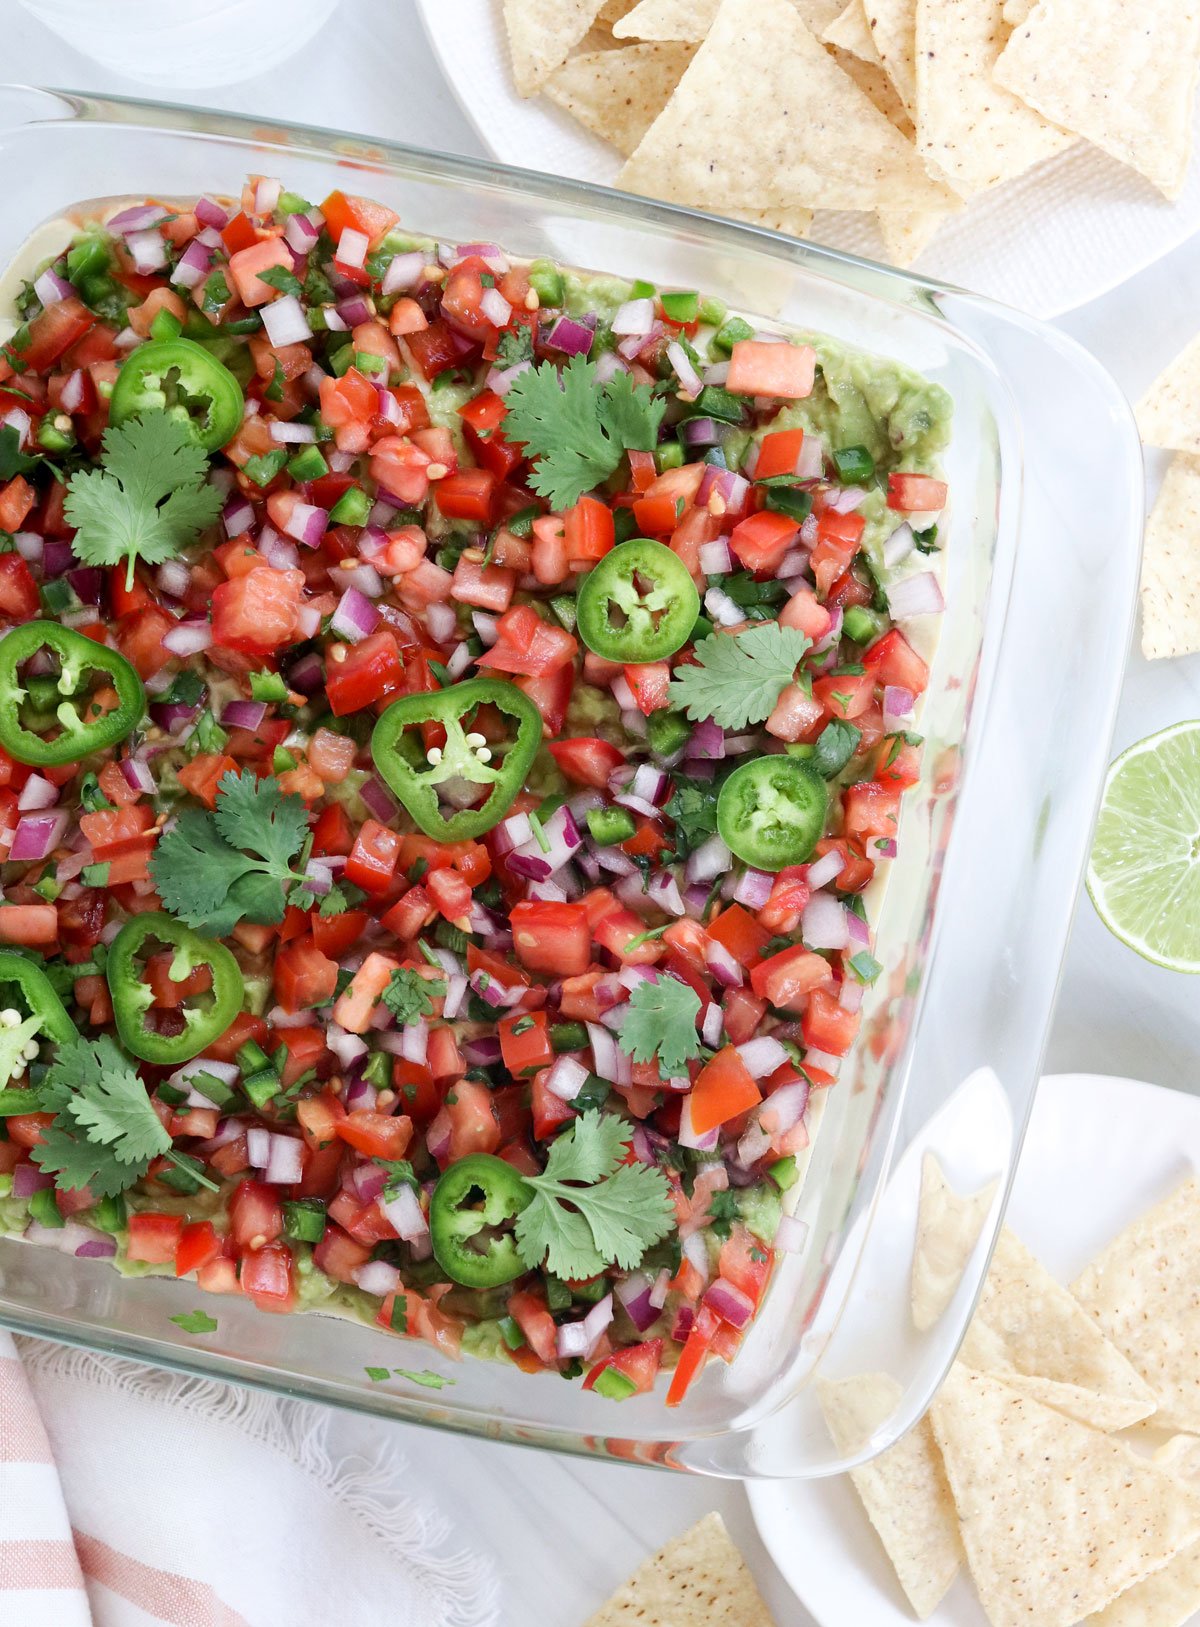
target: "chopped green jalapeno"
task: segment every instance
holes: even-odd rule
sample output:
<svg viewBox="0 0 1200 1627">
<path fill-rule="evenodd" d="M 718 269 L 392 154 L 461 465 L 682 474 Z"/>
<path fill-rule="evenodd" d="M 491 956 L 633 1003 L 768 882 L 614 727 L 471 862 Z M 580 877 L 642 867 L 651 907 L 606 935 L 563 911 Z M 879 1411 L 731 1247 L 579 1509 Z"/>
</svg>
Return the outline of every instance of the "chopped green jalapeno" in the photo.
<svg viewBox="0 0 1200 1627">
<path fill-rule="evenodd" d="M 497 825 L 521 790 L 542 740 L 542 717 L 533 703 L 513 684 L 492 679 L 473 679 L 435 692 L 408 696 L 391 704 L 376 723 L 371 738 L 371 751 L 377 771 L 426 835 L 440 841 L 469 840 Z M 472 726 L 479 707 L 490 706 L 517 725 L 505 748 Z M 443 813 L 437 787 L 451 783 L 460 792 L 475 787 L 487 796 L 480 807 L 456 807 L 453 812 Z M 446 732 L 446 746 L 424 749 L 417 726 L 427 722 L 440 723 Z"/>
<path fill-rule="evenodd" d="M 648 538 L 635 538 L 612 548 L 583 580 L 578 593 L 577 630 L 588 648 L 605 659 L 629 665 L 658 661 L 675 652 L 687 641 L 700 610 L 700 597 L 686 565 L 671 549 Z"/>
<path fill-rule="evenodd" d="M 78 1038 L 77 1028 L 46 974 L 35 961 L 18 951 L 0 949 L 0 1085 L 19 1077 L 38 1053 L 39 1043 L 43 1039 L 59 1045 Z M 29 1096 L 29 1091 L 0 1091 L 0 1114 L 7 1116 L 14 1113 L 37 1111 L 38 1105 L 19 1107 L 17 1099 Z"/>
<path fill-rule="evenodd" d="M 826 782 L 806 764 L 791 756 L 773 755 L 754 759 L 739 766 L 723 783 L 717 801 L 717 825 L 720 836 L 736 856 L 756 868 L 772 872 L 806 861 L 823 832 L 828 803 Z"/>
<path fill-rule="evenodd" d="M 186 425 L 194 441 L 210 453 L 225 445 L 236 433 L 242 421 L 244 402 L 242 389 L 234 375 L 203 346 L 188 339 L 155 340 L 138 346 L 121 366 L 110 401 L 110 422 L 119 424 L 148 411 L 162 411 Z"/>
<path fill-rule="evenodd" d="M 875 471 L 875 461 L 868 449 L 860 444 L 832 452 L 832 458 L 839 478 L 842 482 L 859 484 L 873 478 Z"/>
<path fill-rule="evenodd" d="M 116 1026 L 125 1048 L 141 1059 L 162 1066 L 177 1066 L 191 1059 L 225 1032 L 241 1008 L 244 987 L 242 974 L 234 955 L 225 945 L 202 937 L 164 912 L 138 914 L 124 925 L 109 949 L 106 971 Z M 158 1032 L 148 1027 L 145 1020 L 154 998 L 149 984 L 143 981 L 140 957 L 149 943 L 157 943 L 174 950 L 169 975 L 172 981 L 185 982 L 193 972 L 207 970 L 211 981 L 208 990 L 187 997 L 179 1009 L 184 1023 L 179 1033 Z"/>
<path fill-rule="evenodd" d="M 514 1166 L 489 1154 L 472 1154 L 451 1165 L 442 1175 L 435 1188 L 430 1205 L 430 1228 L 434 1254 L 440 1266 L 454 1281 L 475 1289 L 492 1288 L 514 1280 L 526 1271 L 511 1233 L 500 1229 L 515 1218 L 531 1201 L 533 1193 Z"/>
<path fill-rule="evenodd" d="M 95 751 L 117 744 L 133 731 L 145 712 L 145 691 L 136 670 L 121 655 L 67 627 L 49 620 L 26 621 L 0 639 L 0 744 L 18 761 L 38 767 L 75 763 Z M 51 713 L 61 732 L 52 737 L 30 727 L 27 716 L 31 695 L 19 674 L 19 667 L 44 649 L 58 657 L 60 671 L 53 683 L 54 694 L 46 693 L 43 711 Z M 87 673 L 99 674 L 116 693 L 118 703 L 105 712 L 89 700 L 84 688 Z"/>
</svg>

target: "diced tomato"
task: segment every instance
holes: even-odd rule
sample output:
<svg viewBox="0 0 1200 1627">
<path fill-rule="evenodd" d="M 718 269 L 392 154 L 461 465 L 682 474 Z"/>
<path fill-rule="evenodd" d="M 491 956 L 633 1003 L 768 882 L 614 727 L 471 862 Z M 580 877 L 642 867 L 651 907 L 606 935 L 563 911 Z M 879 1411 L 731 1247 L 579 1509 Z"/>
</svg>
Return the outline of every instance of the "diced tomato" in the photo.
<svg viewBox="0 0 1200 1627">
<path fill-rule="evenodd" d="M 795 474 L 804 442 L 804 432 L 801 427 L 769 433 L 763 437 L 754 469 L 754 477 L 756 481 Z"/>
<path fill-rule="evenodd" d="M 371 895 L 380 895 L 388 890 L 395 872 L 400 852 L 400 838 L 397 833 L 372 817 L 364 822 L 357 835 L 344 869 L 345 879 Z"/>
<path fill-rule="evenodd" d="M 535 901 L 524 901 L 513 905 L 510 915 L 515 953 L 526 967 L 558 977 L 576 976 L 585 972 L 590 962 L 590 938 L 586 909 L 582 904 Z"/>
<path fill-rule="evenodd" d="M 312 936 L 307 934 L 284 945 L 277 951 L 274 964 L 274 987 L 276 998 L 285 1011 L 294 1013 L 314 1008 L 332 997 L 336 989 L 338 969 L 337 963 L 318 948 Z"/>
<path fill-rule="evenodd" d="M 892 628 L 863 653 L 863 665 L 878 683 L 907 689 L 915 696 L 923 694 L 928 684 L 929 666 L 915 651 L 899 628 Z"/>
<path fill-rule="evenodd" d="M 650 964 L 661 958 L 662 948 L 658 941 L 653 939 L 635 944 L 634 939 L 644 939 L 646 929 L 644 921 L 630 909 L 615 903 L 592 925 L 592 934 L 595 940 L 628 964 Z"/>
<path fill-rule="evenodd" d="M 744 967 L 748 970 L 758 965 L 762 958 L 763 952 L 772 934 L 742 906 L 732 902 L 712 920 L 706 929 L 707 935 L 719 943 Z"/>
<path fill-rule="evenodd" d="M 550 1064 L 553 1059 L 553 1050 L 550 1042 L 547 1017 L 544 1011 L 510 1015 L 499 1022 L 498 1028 L 503 1064 L 511 1075 L 518 1077 Z"/>
<path fill-rule="evenodd" d="M 723 1023 L 725 1035 L 733 1045 L 740 1045 L 754 1038 L 766 1010 L 766 1002 L 753 994 L 745 986 L 728 990 L 723 999 Z"/>
<path fill-rule="evenodd" d="M 496 644 L 477 659 L 477 667 L 533 677 L 546 676 L 571 663 L 578 650 L 577 640 L 562 628 L 554 627 L 543 621 L 529 604 L 509 608 L 497 621 L 498 639 Z"/>
<path fill-rule="evenodd" d="M 294 263 L 291 251 L 281 237 L 273 237 L 258 241 L 231 254 L 228 266 L 228 271 L 241 302 L 249 308 L 254 308 L 278 297 L 278 291 L 268 283 L 261 280 L 261 272 L 277 268 L 292 272 Z"/>
<path fill-rule="evenodd" d="M 764 724 L 764 730 L 776 738 L 788 742 L 812 742 L 818 737 L 829 718 L 829 714 L 824 704 L 801 683 L 792 683 L 784 686 L 771 713 Z"/>
<path fill-rule="evenodd" d="M 497 482 L 495 474 L 486 469 L 466 469 L 449 475 L 435 486 L 435 502 L 440 512 L 448 518 L 463 520 L 484 528 L 493 525 Z"/>
<path fill-rule="evenodd" d="M 661 1365 L 663 1340 L 658 1338 L 627 1346 L 593 1365 L 582 1385 L 585 1390 L 594 1388 L 597 1380 L 606 1369 L 610 1368 L 626 1377 L 634 1385 L 630 1395 L 646 1394 L 651 1392 Z"/>
<path fill-rule="evenodd" d="M 19 473 L 9 480 L 0 491 L 0 528 L 10 532 L 15 532 L 21 529 L 36 500 L 36 494 L 33 488 Z"/>
<path fill-rule="evenodd" d="M 808 588 L 800 587 L 791 597 L 779 613 L 780 624 L 800 630 L 815 643 L 825 637 L 832 625 L 832 614 L 818 602 L 815 596 Z"/>
<path fill-rule="evenodd" d="M 702 1135 L 757 1105 L 761 1098 L 760 1090 L 734 1045 L 726 1045 L 699 1071 L 689 1099 L 692 1128 L 698 1135 Z"/>
<path fill-rule="evenodd" d="M 870 674 L 852 674 L 817 678 L 813 683 L 813 699 L 825 708 L 826 712 L 839 719 L 854 719 L 866 712 L 874 701 L 875 681 Z"/>
<path fill-rule="evenodd" d="M 828 962 L 819 955 L 800 946 L 793 946 L 761 962 L 750 972 L 753 991 L 778 1009 L 798 1012 L 803 1010 L 805 1001 L 812 989 L 832 982 L 832 970 Z"/>
<path fill-rule="evenodd" d="M 21 351 L 15 353 L 25 368 L 35 373 L 44 372 L 95 325 L 96 317 L 73 295 L 44 309 L 30 324 L 28 345 Z M 10 344 L 7 351 L 13 355 Z"/>
<path fill-rule="evenodd" d="M 726 388 L 734 393 L 790 399 L 803 399 L 811 394 L 815 378 L 816 354 L 812 346 L 751 340 L 739 340 L 732 347 Z"/>
<path fill-rule="evenodd" d="M 13 551 L 0 556 L 0 616 L 15 622 L 23 622 L 33 618 L 38 612 L 40 604 L 39 591 L 28 565 L 20 553 Z M 20 529 L 20 521 L 11 527 L 0 518 L 0 525 L 5 529 Z M 4 499 L 15 482 L 14 480 L 5 491 Z"/>
<path fill-rule="evenodd" d="M 568 560 L 573 568 L 591 565 L 600 559 L 615 545 L 614 515 L 607 504 L 585 494 L 564 516 L 564 535 Z"/>
<path fill-rule="evenodd" d="M 294 1260 L 291 1250 L 284 1242 L 273 1242 L 242 1256 L 240 1274 L 241 1290 L 251 1298 L 259 1310 L 278 1313 L 289 1312 L 295 1308 Z"/>
<path fill-rule="evenodd" d="M 744 566 L 754 572 L 774 572 L 797 537 L 799 530 L 798 522 L 781 513 L 764 509 L 740 521 L 734 528 L 729 539 L 730 547 Z"/>
<path fill-rule="evenodd" d="M 701 1308 L 689 1333 L 673 1373 L 666 1397 L 666 1405 L 670 1407 L 679 1406 L 703 1367 L 717 1331 L 717 1319 L 710 1309 L 706 1306 Z"/>
<path fill-rule="evenodd" d="M 640 530 L 654 536 L 668 535 L 674 531 L 697 496 L 704 475 L 705 465 L 698 463 L 667 470 L 657 476 L 644 493 L 633 502 L 633 512 Z"/>
<path fill-rule="evenodd" d="M 614 744 L 596 737 L 576 737 L 568 740 L 548 742 L 548 748 L 558 767 L 567 779 L 578 785 L 606 789 L 611 773 L 624 762 L 623 754 Z"/>
<path fill-rule="evenodd" d="M 336 1002 L 333 1011 L 334 1021 L 350 1032 L 361 1033 L 366 1031 L 375 1007 L 389 983 L 397 964 L 391 958 L 374 951 L 368 955 Z"/>
<path fill-rule="evenodd" d="M 465 553 L 459 558 L 454 571 L 451 595 L 455 600 L 490 612 L 501 613 L 509 608 L 517 583 L 517 577 L 514 571 L 495 565 L 486 565 L 480 560 L 469 559 Z"/>
<path fill-rule="evenodd" d="M 252 654 L 270 654 L 291 638 L 305 583 L 303 573 L 298 570 L 275 570 L 268 566 L 259 566 L 244 575 L 220 584 L 213 592 L 212 621 L 214 644 Z"/>
<path fill-rule="evenodd" d="M 765 1290 L 771 1267 L 770 1254 L 744 1225 L 736 1223 L 722 1246 L 718 1261 L 719 1275 L 744 1294 L 757 1306 Z"/>
<path fill-rule="evenodd" d="M 894 787 L 874 782 L 863 782 L 847 787 L 843 797 L 843 829 L 849 838 L 894 839 L 897 833 L 900 809 L 900 791 Z"/>
<path fill-rule="evenodd" d="M 58 917 L 53 905 L 33 905 L 11 904 L 0 910 L 0 942 L 16 944 L 20 946 L 40 948 L 55 943 L 58 935 Z"/>
<path fill-rule="evenodd" d="M 154 810 L 144 803 L 111 810 L 99 810 L 81 815 L 79 821 L 81 829 L 91 845 L 96 860 L 105 860 L 128 850 L 131 843 L 144 834 L 155 822 Z"/>
<path fill-rule="evenodd" d="M 326 1148 L 335 1140 L 338 1123 L 345 1117 L 345 1110 L 338 1098 L 326 1093 L 320 1095 L 302 1099 L 297 1103 L 297 1117 L 307 1146 L 314 1151 Z"/>
<path fill-rule="evenodd" d="M 469 925 L 468 919 L 472 902 L 471 886 L 459 872 L 451 868 L 444 867 L 430 872 L 426 880 L 426 887 L 431 900 L 443 918 L 466 929 Z"/>
<path fill-rule="evenodd" d="M 543 1140 L 551 1138 L 564 1125 L 576 1117 L 576 1111 L 571 1104 L 550 1090 L 546 1084 L 551 1070 L 543 1067 L 534 1075 L 531 1085 L 531 1105 L 534 1139 Z"/>
<path fill-rule="evenodd" d="M 345 716 L 402 693 L 404 685 L 404 671 L 395 637 L 389 630 L 374 632 L 356 645 L 335 644 L 331 648 L 327 664 L 326 692 L 330 707 L 335 716 Z M 342 651 L 340 659 L 333 658 Z"/>
<path fill-rule="evenodd" d="M 624 666 L 624 675 L 640 711 L 647 716 L 657 710 L 664 709 L 668 706 L 668 690 L 672 671 L 666 661 Z"/>
<path fill-rule="evenodd" d="M 328 1223 L 322 1238 L 313 1249 L 313 1263 L 317 1268 L 336 1281 L 352 1284 L 356 1281 L 355 1273 L 371 1258 L 373 1246 L 356 1240 L 335 1223 Z"/>
<path fill-rule="evenodd" d="M 153 1264 L 174 1263 L 184 1226 L 184 1216 L 150 1212 L 141 1212 L 130 1216 L 128 1223 L 127 1257 L 132 1261 Z"/>
<path fill-rule="evenodd" d="M 381 918 L 381 924 L 398 938 L 405 940 L 415 939 L 420 929 L 434 918 L 436 911 L 426 889 L 420 885 L 410 888 Z"/>
<path fill-rule="evenodd" d="M 269 1038 L 265 1019 L 244 1011 L 238 1014 L 223 1035 L 208 1044 L 204 1053 L 223 1061 L 232 1061 L 241 1047 L 251 1041 L 262 1046 Z"/>
<path fill-rule="evenodd" d="M 486 390 L 458 409 L 464 428 L 465 438 L 477 462 L 502 481 L 508 478 L 524 459 L 521 449 L 506 440 L 500 428 L 507 410 L 503 398 L 493 391 Z"/>
<path fill-rule="evenodd" d="M 248 1179 L 240 1182 L 234 1190 L 229 1201 L 230 1234 L 240 1252 L 258 1248 L 282 1236 L 284 1227 L 283 1211 L 278 1198 L 278 1188 L 256 1179 Z"/>
<path fill-rule="evenodd" d="M 412 1120 L 404 1115 L 396 1116 L 370 1111 L 356 1111 L 339 1120 L 336 1126 L 338 1136 L 367 1157 L 394 1160 L 403 1159 L 411 1140 L 413 1129 Z"/>
<path fill-rule="evenodd" d="M 349 228 L 364 233 L 372 246 L 386 235 L 397 222 L 399 218 L 393 211 L 369 199 L 355 195 L 348 195 L 339 190 L 333 190 L 321 204 L 321 210 L 331 237 L 336 245 L 344 231 Z"/>
<path fill-rule="evenodd" d="M 449 1161 L 455 1161 L 474 1152 L 495 1152 L 501 1144 L 502 1136 L 492 1092 L 481 1082 L 464 1078 L 457 1082 L 445 1101 L 443 1108 L 449 1132 Z M 426 1139 L 431 1143 L 436 1139 L 432 1125 Z"/>
<path fill-rule="evenodd" d="M 311 916 L 312 938 L 320 952 L 335 959 L 344 954 L 360 939 L 371 918 L 364 910 L 347 910 L 335 915 L 322 915 L 316 909 Z"/>
<path fill-rule="evenodd" d="M 547 1308 L 544 1295 L 538 1287 L 513 1291 L 508 1297 L 507 1309 L 517 1324 L 533 1351 L 544 1364 L 549 1365 L 555 1362 L 557 1354 L 557 1327 Z"/>
<path fill-rule="evenodd" d="M 177 777 L 182 788 L 195 796 L 210 809 L 214 807 L 220 783 L 226 773 L 237 773 L 238 765 L 232 757 L 219 753 L 198 753 L 191 761 L 180 768 Z"/>
<path fill-rule="evenodd" d="M 222 1251 L 222 1240 L 209 1220 L 184 1224 L 174 1256 L 176 1276 L 181 1277 L 198 1270 L 219 1256 Z"/>
<path fill-rule="evenodd" d="M 11 1141 L 20 1147 L 31 1148 L 40 1144 L 45 1140 L 45 1132 L 53 1122 L 55 1115 L 47 1113 L 33 1113 L 9 1116 L 5 1122 Z"/>
<path fill-rule="evenodd" d="M 448 323 L 439 317 L 422 330 L 407 333 L 406 341 L 416 366 L 424 379 L 431 381 L 448 368 L 459 364 L 463 354 L 460 339 Z"/>
<path fill-rule="evenodd" d="M 831 989 L 817 988 L 810 995 L 801 1023 L 805 1046 L 834 1055 L 844 1055 L 849 1049 L 858 1031 L 861 1018 L 861 1012 L 848 1010 L 840 1005 L 836 995 Z"/>
<path fill-rule="evenodd" d="M 757 913 L 758 922 L 772 935 L 793 933 L 798 929 L 802 913 L 811 895 L 811 889 L 806 879 L 807 866 L 791 866 L 777 873 L 767 902 Z"/>
<path fill-rule="evenodd" d="M 909 513 L 930 513 L 942 510 L 945 506 L 948 496 L 948 487 L 946 483 L 924 475 L 908 473 L 892 473 L 888 477 L 887 507 Z"/>
</svg>

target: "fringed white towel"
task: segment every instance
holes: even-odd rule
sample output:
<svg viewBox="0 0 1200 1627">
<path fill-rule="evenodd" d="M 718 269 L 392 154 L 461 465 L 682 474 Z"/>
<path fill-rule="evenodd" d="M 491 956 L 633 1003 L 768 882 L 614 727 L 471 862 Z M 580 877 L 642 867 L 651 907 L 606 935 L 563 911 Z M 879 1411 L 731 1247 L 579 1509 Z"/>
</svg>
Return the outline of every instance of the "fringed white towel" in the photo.
<svg viewBox="0 0 1200 1627">
<path fill-rule="evenodd" d="M 498 1627 L 496 1579 L 490 1561 L 458 1538 L 389 1442 L 369 1460 L 334 1461 L 326 1448 L 327 1410 L 211 1381 L 170 1375 L 137 1364 L 34 1340 L 15 1341 L 0 1329 L 0 1627 L 385 1627 Z"/>
</svg>

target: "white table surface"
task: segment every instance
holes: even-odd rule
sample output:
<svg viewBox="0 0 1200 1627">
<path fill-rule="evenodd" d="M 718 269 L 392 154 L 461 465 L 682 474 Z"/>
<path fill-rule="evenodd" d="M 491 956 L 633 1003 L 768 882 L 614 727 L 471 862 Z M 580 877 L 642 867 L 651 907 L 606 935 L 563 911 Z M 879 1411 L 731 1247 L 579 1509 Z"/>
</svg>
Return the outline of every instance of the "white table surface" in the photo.
<svg viewBox="0 0 1200 1627">
<path fill-rule="evenodd" d="M 570 1459 L 391 1426 L 399 1431 L 415 1485 L 430 1484 L 465 1538 L 492 1552 L 506 1585 L 504 1623 L 536 1621 L 544 1627 L 576 1627 L 649 1551 L 711 1509 L 721 1511 L 759 1581 L 781 1627 L 812 1627 L 755 1535 L 744 1493 L 736 1483 L 708 1481 Z M 433 61 L 410 0 L 344 0 L 333 20 L 309 46 L 281 67 L 227 89 L 190 90 L 182 80 L 172 99 L 284 119 L 297 119 L 469 154 L 482 149 Z M 1106 933 L 1085 896 L 1078 911 L 1045 1071 L 1090 1071 L 1123 1075 L 1189 1090 L 1200 1085 L 1200 984 L 1143 962 Z M 1065 318 L 1060 324 L 1104 361 L 1132 399 L 1200 326 L 1200 236 L 1122 287 Z M 158 93 L 103 70 L 69 48 L 10 0 L 0 0 L 5 79 L 135 95 Z M 1116 749 L 1200 710 L 1200 657 L 1150 664 L 1132 651 L 1115 743 Z M 331 1443 L 353 1450 L 384 1425 L 339 1414 Z M 1096 570 L 1105 569 L 1105 537 L 1095 537 Z M 1152 457 L 1152 485 L 1160 466 Z"/>
</svg>

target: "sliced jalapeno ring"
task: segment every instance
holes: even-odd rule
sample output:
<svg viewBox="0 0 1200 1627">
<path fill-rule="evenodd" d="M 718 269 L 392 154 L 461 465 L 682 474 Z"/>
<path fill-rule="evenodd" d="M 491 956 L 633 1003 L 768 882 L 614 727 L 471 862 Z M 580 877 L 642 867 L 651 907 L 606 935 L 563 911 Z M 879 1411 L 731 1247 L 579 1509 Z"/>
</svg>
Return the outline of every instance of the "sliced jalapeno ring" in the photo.
<svg viewBox="0 0 1200 1627">
<path fill-rule="evenodd" d="M 145 690 L 135 668 L 120 654 L 55 621 L 35 620 L 16 628 L 0 639 L 0 744 L 18 761 L 39 767 L 73 763 L 98 750 L 110 747 L 126 738 L 140 722 L 145 710 Z M 44 649 L 58 656 L 60 672 L 38 686 L 36 699 L 19 675 L 19 667 Z M 83 693 L 88 672 L 100 675 L 117 695 L 116 704 L 104 712 Z M 52 739 L 27 725 L 30 703 L 44 715 L 49 709 L 61 732 Z"/>
<path fill-rule="evenodd" d="M 205 938 L 163 912 L 136 915 L 124 925 L 108 950 L 106 970 L 116 1027 L 125 1047 L 141 1059 L 162 1066 L 177 1066 L 193 1058 L 226 1031 L 241 1008 L 244 991 L 243 975 L 233 954 L 224 944 Z M 184 1028 L 177 1034 L 159 1033 L 148 1027 L 144 1018 L 155 1000 L 151 988 L 142 977 L 142 953 L 150 942 L 174 951 L 169 971 L 170 980 L 183 984 L 194 972 L 208 970 L 210 987 L 187 996 L 181 1008 Z"/>
<path fill-rule="evenodd" d="M 238 431 L 245 407 L 242 389 L 233 373 L 202 345 L 186 338 L 146 342 L 136 348 L 122 365 L 113 388 L 110 404 L 110 422 L 117 425 L 148 411 L 161 411 L 185 425 L 196 443 L 210 453 L 225 445 Z"/>
<path fill-rule="evenodd" d="M 394 702 L 381 716 L 371 735 L 371 751 L 376 769 L 425 834 L 441 842 L 472 839 L 498 824 L 521 790 L 542 739 L 542 721 L 536 706 L 514 684 L 494 679 L 473 679 L 433 693 L 412 695 Z M 517 724 L 510 741 L 490 739 L 472 725 L 480 707 L 490 706 Z M 469 796 L 472 785 L 488 793 L 481 807 L 458 807 L 453 813 L 443 814 L 438 787 L 452 784 L 455 792 Z M 445 745 L 426 748 L 415 728 L 424 723 L 441 724 L 445 734 Z"/>
<path fill-rule="evenodd" d="M 784 754 L 756 758 L 735 769 L 722 784 L 717 803 L 717 825 L 720 836 L 737 857 L 758 869 L 772 872 L 806 861 L 823 832 L 828 806 L 828 791 L 824 779 L 802 761 Z"/>
<path fill-rule="evenodd" d="M 583 579 L 577 596 L 577 630 L 588 648 L 605 659 L 626 664 L 642 664 L 663 659 L 682 647 L 688 640 L 700 611 L 699 593 L 685 564 L 670 548 L 646 538 L 634 538 L 613 547 Z"/>
<path fill-rule="evenodd" d="M 512 1165 L 499 1158 L 483 1153 L 470 1155 L 451 1165 L 440 1177 L 430 1202 L 430 1227 L 433 1252 L 441 1268 L 457 1283 L 477 1289 L 496 1287 L 514 1280 L 528 1270 L 519 1255 L 512 1232 L 498 1230 L 517 1216 L 531 1201 L 532 1191 Z"/>
<path fill-rule="evenodd" d="M 5 1085 L 25 1072 L 30 1062 L 36 1058 L 42 1039 L 60 1046 L 78 1037 L 78 1031 L 46 973 L 33 960 L 16 950 L 0 950 L 0 1085 Z M 0 1110 L 3 1115 L 23 1111 L 37 1111 L 37 1104 L 22 1109 L 14 1099 L 29 1092 L 4 1092 Z"/>
</svg>

